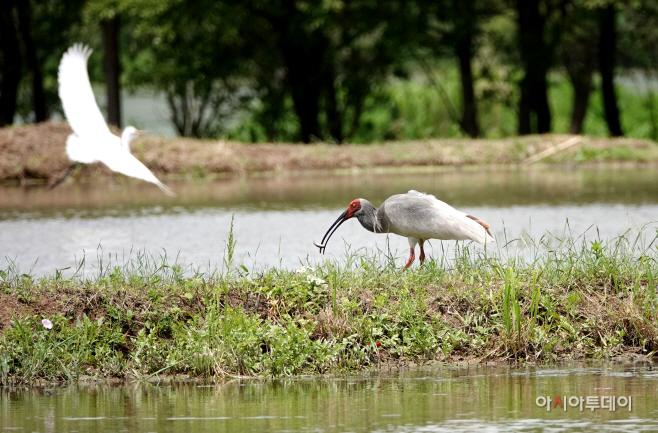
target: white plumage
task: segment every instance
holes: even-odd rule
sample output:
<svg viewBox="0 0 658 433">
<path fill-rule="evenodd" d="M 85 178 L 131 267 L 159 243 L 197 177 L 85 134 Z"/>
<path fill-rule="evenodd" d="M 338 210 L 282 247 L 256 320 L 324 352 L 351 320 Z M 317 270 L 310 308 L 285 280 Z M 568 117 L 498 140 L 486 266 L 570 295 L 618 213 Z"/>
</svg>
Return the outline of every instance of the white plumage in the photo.
<svg viewBox="0 0 658 433">
<path fill-rule="evenodd" d="M 420 260 L 424 261 L 425 257 L 423 246 L 425 241 L 429 239 L 450 240 L 472 240 L 482 244 L 496 242 L 489 229 L 489 225 L 473 216 L 457 210 L 443 201 L 438 200 L 435 196 L 412 190 L 405 194 L 397 194 L 386 199 L 378 209 L 365 199 L 357 199 L 351 202 L 347 210 L 334 222 L 325 235 L 320 244 L 314 243 L 322 251 L 326 248 L 326 244 L 331 236 L 343 222 L 355 216 L 364 228 L 374 233 L 393 233 L 408 238 L 410 249 L 410 256 L 405 268 L 411 265 L 415 258 L 415 246 L 420 244 Z"/>
<path fill-rule="evenodd" d="M 175 195 L 170 189 L 156 178 L 154 174 L 142 163 L 130 153 L 130 142 L 142 133 L 132 126 L 126 127 L 122 134 L 121 138 L 111 133 L 96 102 L 89 79 L 87 71 L 87 62 L 92 50 L 88 47 L 81 44 L 75 44 L 67 50 L 62 57 L 59 67 L 58 79 L 59 83 L 59 94 L 66 118 L 74 132 L 67 139 L 66 152 L 70 159 L 80 163 L 102 162 L 112 170 L 126 175 L 154 183 L 169 195 Z"/>
<path fill-rule="evenodd" d="M 472 240 L 482 244 L 496 241 L 487 229 L 488 225 L 483 225 L 478 219 L 456 209 L 432 195 L 422 193 L 412 190 L 405 194 L 395 195 L 387 199 L 382 205 L 379 210 L 388 221 L 388 232 L 407 237 L 414 237 L 420 240 L 434 239 L 445 240 Z"/>
</svg>

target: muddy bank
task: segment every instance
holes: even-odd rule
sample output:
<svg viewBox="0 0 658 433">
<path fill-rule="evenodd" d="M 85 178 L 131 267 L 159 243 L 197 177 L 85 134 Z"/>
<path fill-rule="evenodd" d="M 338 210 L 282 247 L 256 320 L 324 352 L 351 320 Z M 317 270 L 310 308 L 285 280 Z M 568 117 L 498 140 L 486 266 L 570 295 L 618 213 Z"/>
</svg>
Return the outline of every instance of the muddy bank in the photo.
<svg viewBox="0 0 658 433">
<path fill-rule="evenodd" d="M 497 140 L 445 139 L 362 145 L 337 145 L 320 143 L 308 145 L 296 144 L 246 144 L 222 140 L 204 140 L 150 136 L 139 139 L 132 144 L 133 154 L 160 178 L 198 178 L 220 176 L 236 176 L 248 174 L 316 170 L 365 169 L 382 167 L 496 165 L 519 164 L 527 158 L 567 140 L 569 135 L 535 135 Z M 52 182 L 63 174 L 71 164 L 65 153 L 66 138 L 72 132 L 66 123 L 45 122 L 40 124 L 0 129 L 0 182 Z M 583 137 L 582 143 L 542 159 L 542 163 L 633 162 L 658 162 L 658 144 L 648 140 L 619 138 Z M 92 164 L 78 170 L 73 177 L 81 179 L 116 176 L 102 164 Z"/>
<path fill-rule="evenodd" d="M 430 362 L 509 362 L 542 363 L 569 360 L 614 359 L 651 364 L 658 347 L 658 328 L 656 324 L 656 261 L 653 253 L 640 259 L 632 250 L 618 251 L 614 241 L 591 250 L 588 245 L 525 265 L 499 258 L 464 256 L 456 268 L 444 268 L 432 260 L 406 271 L 379 264 L 373 257 L 361 257 L 359 267 L 345 267 L 329 262 L 315 268 L 302 268 L 293 272 L 272 268 L 257 275 L 243 274 L 247 267 L 226 273 L 199 273 L 191 278 L 183 277 L 179 268 L 150 260 L 104 269 L 96 279 L 65 279 L 57 275 L 39 280 L 11 269 L 0 270 L 0 384 L 32 383 L 36 380 L 72 381 L 80 377 L 147 379 L 157 374 L 184 375 L 191 377 L 245 376 L 280 376 L 333 373 Z"/>
</svg>

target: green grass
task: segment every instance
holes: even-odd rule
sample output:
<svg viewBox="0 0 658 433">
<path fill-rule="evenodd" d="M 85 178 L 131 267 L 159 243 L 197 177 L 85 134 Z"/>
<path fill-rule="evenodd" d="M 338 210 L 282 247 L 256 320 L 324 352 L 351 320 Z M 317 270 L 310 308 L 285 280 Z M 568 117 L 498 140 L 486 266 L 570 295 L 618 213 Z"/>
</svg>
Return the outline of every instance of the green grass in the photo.
<svg viewBox="0 0 658 433">
<path fill-rule="evenodd" d="M 0 272 L 0 291 L 18 300 L 26 308 L 16 312 L 0 337 L 0 384 L 31 383 L 39 379 L 73 381 L 83 376 L 146 379 L 163 374 L 185 374 L 198 377 L 229 376 L 271 376 L 330 373 L 389 367 L 413 362 L 450 361 L 466 358 L 528 362 L 549 362 L 564 359 L 598 359 L 624 354 L 651 355 L 658 349 L 656 278 L 658 274 L 658 248 L 654 238 L 647 244 L 629 234 L 606 242 L 547 236 L 535 241 L 517 240 L 528 260 L 513 252 L 475 250 L 471 245 L 458 244 L 453 257 L 439 257 L 404 271 L 379 257 L 389 254 L 349 253 L 344 262 L 326 261 L 313 268 L 308 266 L 292 271 L 274 268 L 255 273 L 226 259 L 229 271 L 191 271 L 179 265 L 168 265 L 166 256 L 157 258 L 140 255 L 129 263 L 99 265 L 97 275 L 89 278 L 54 276 L 38 279 L 19 273 L 13 265 Z M 40 323 L 46 317 L 54 323 L 49 331 Z M 37 306 L 45 313 L 36 315 L 28 312 Z"/>
<path fill-rule="evenodd" d="M 375 89 L 367 96 L 359 126 L 349 141 L 353 143 L 368 143 L 390 141 L 420 140 L 430 138 L 460 138 L 465 137 L 454 118 L 460 116 L 461 94 L 459 73 L 454 63 L 445 61 L 433 70 L 433 80 L 429 80 L 423 71 L 419 70 L 408 79 L 391 78 L 383 85 Z M 475 85 L 480 127 L 484 137 L 496 139 L 516 136 L 519 90 L 513 82 L 502 78 L 495 82 L 482 79 L 476 80 Z M 641 78 L 628 76 L 616 88 L 621 117 L 621 123 L 626 137 L 658 140 L 657 95 Z M 553 71 L 549 76 L 549 101 L 552 117 L 551 133 L 568 134 L 573 100 L 573 90 L 565 72 Z M 609 137 L 605 118 L 599 79 L 595 75 L 587 113 L 583 126 L 583 135 Z M 243 141 L 266 142 L 267 138 L 251 117 L 247 116 L 242 124 L 237 125 L 228 137 Z M 294 141 L 296 137 L 296 116 L 289 102 L 277 141 Z M 434 83 L 440 83 L 440 88 Z"/>
</svg>

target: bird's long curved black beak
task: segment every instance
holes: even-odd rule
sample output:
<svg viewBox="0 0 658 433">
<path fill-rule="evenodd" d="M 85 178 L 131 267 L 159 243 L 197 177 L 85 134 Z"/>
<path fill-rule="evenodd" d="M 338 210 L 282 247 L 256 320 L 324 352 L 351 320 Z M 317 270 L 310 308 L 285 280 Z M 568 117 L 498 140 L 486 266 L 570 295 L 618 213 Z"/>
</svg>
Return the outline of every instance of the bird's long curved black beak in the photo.
<svg viewBox="0 0 658 433">
<path fill-rule="evenodd" d="M 313 242 L 316 247 L 318 247 L 320 252 L 324 254 L 326 250 L 326 246 L 329 240 L 333 234 L 338 228 L 341 224 L 349 219 L 348 214 L 348 209 L 341 214 L 338 218 L 330 227 L 325 234 L 320 244 Z M 325 241 L 326 238 L 326 243 Z"/>
</svg>

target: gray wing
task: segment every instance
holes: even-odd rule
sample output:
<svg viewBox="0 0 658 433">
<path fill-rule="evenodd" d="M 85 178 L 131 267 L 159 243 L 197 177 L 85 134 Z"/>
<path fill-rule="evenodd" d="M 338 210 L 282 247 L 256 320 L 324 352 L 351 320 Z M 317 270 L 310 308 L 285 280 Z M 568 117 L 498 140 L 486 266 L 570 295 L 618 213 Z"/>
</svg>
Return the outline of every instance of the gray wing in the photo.
<svg viewBox="0 0 658 433">
<path fill-rule="evenodd" d="M 493 242 L 494 238 L 487 234 L 486 228 L 468 215 L 437 199 L 431 195 L 411 191 L 406 194 L 395 195 L 386 200 L 379 209 L 382 213 L 381 219 L 385 222 L 384 228 L 390 232 L 404 236 L 413 236 L 421 239 L 462 240 L 473 240 L 480 243 Z"/>
</svg>

